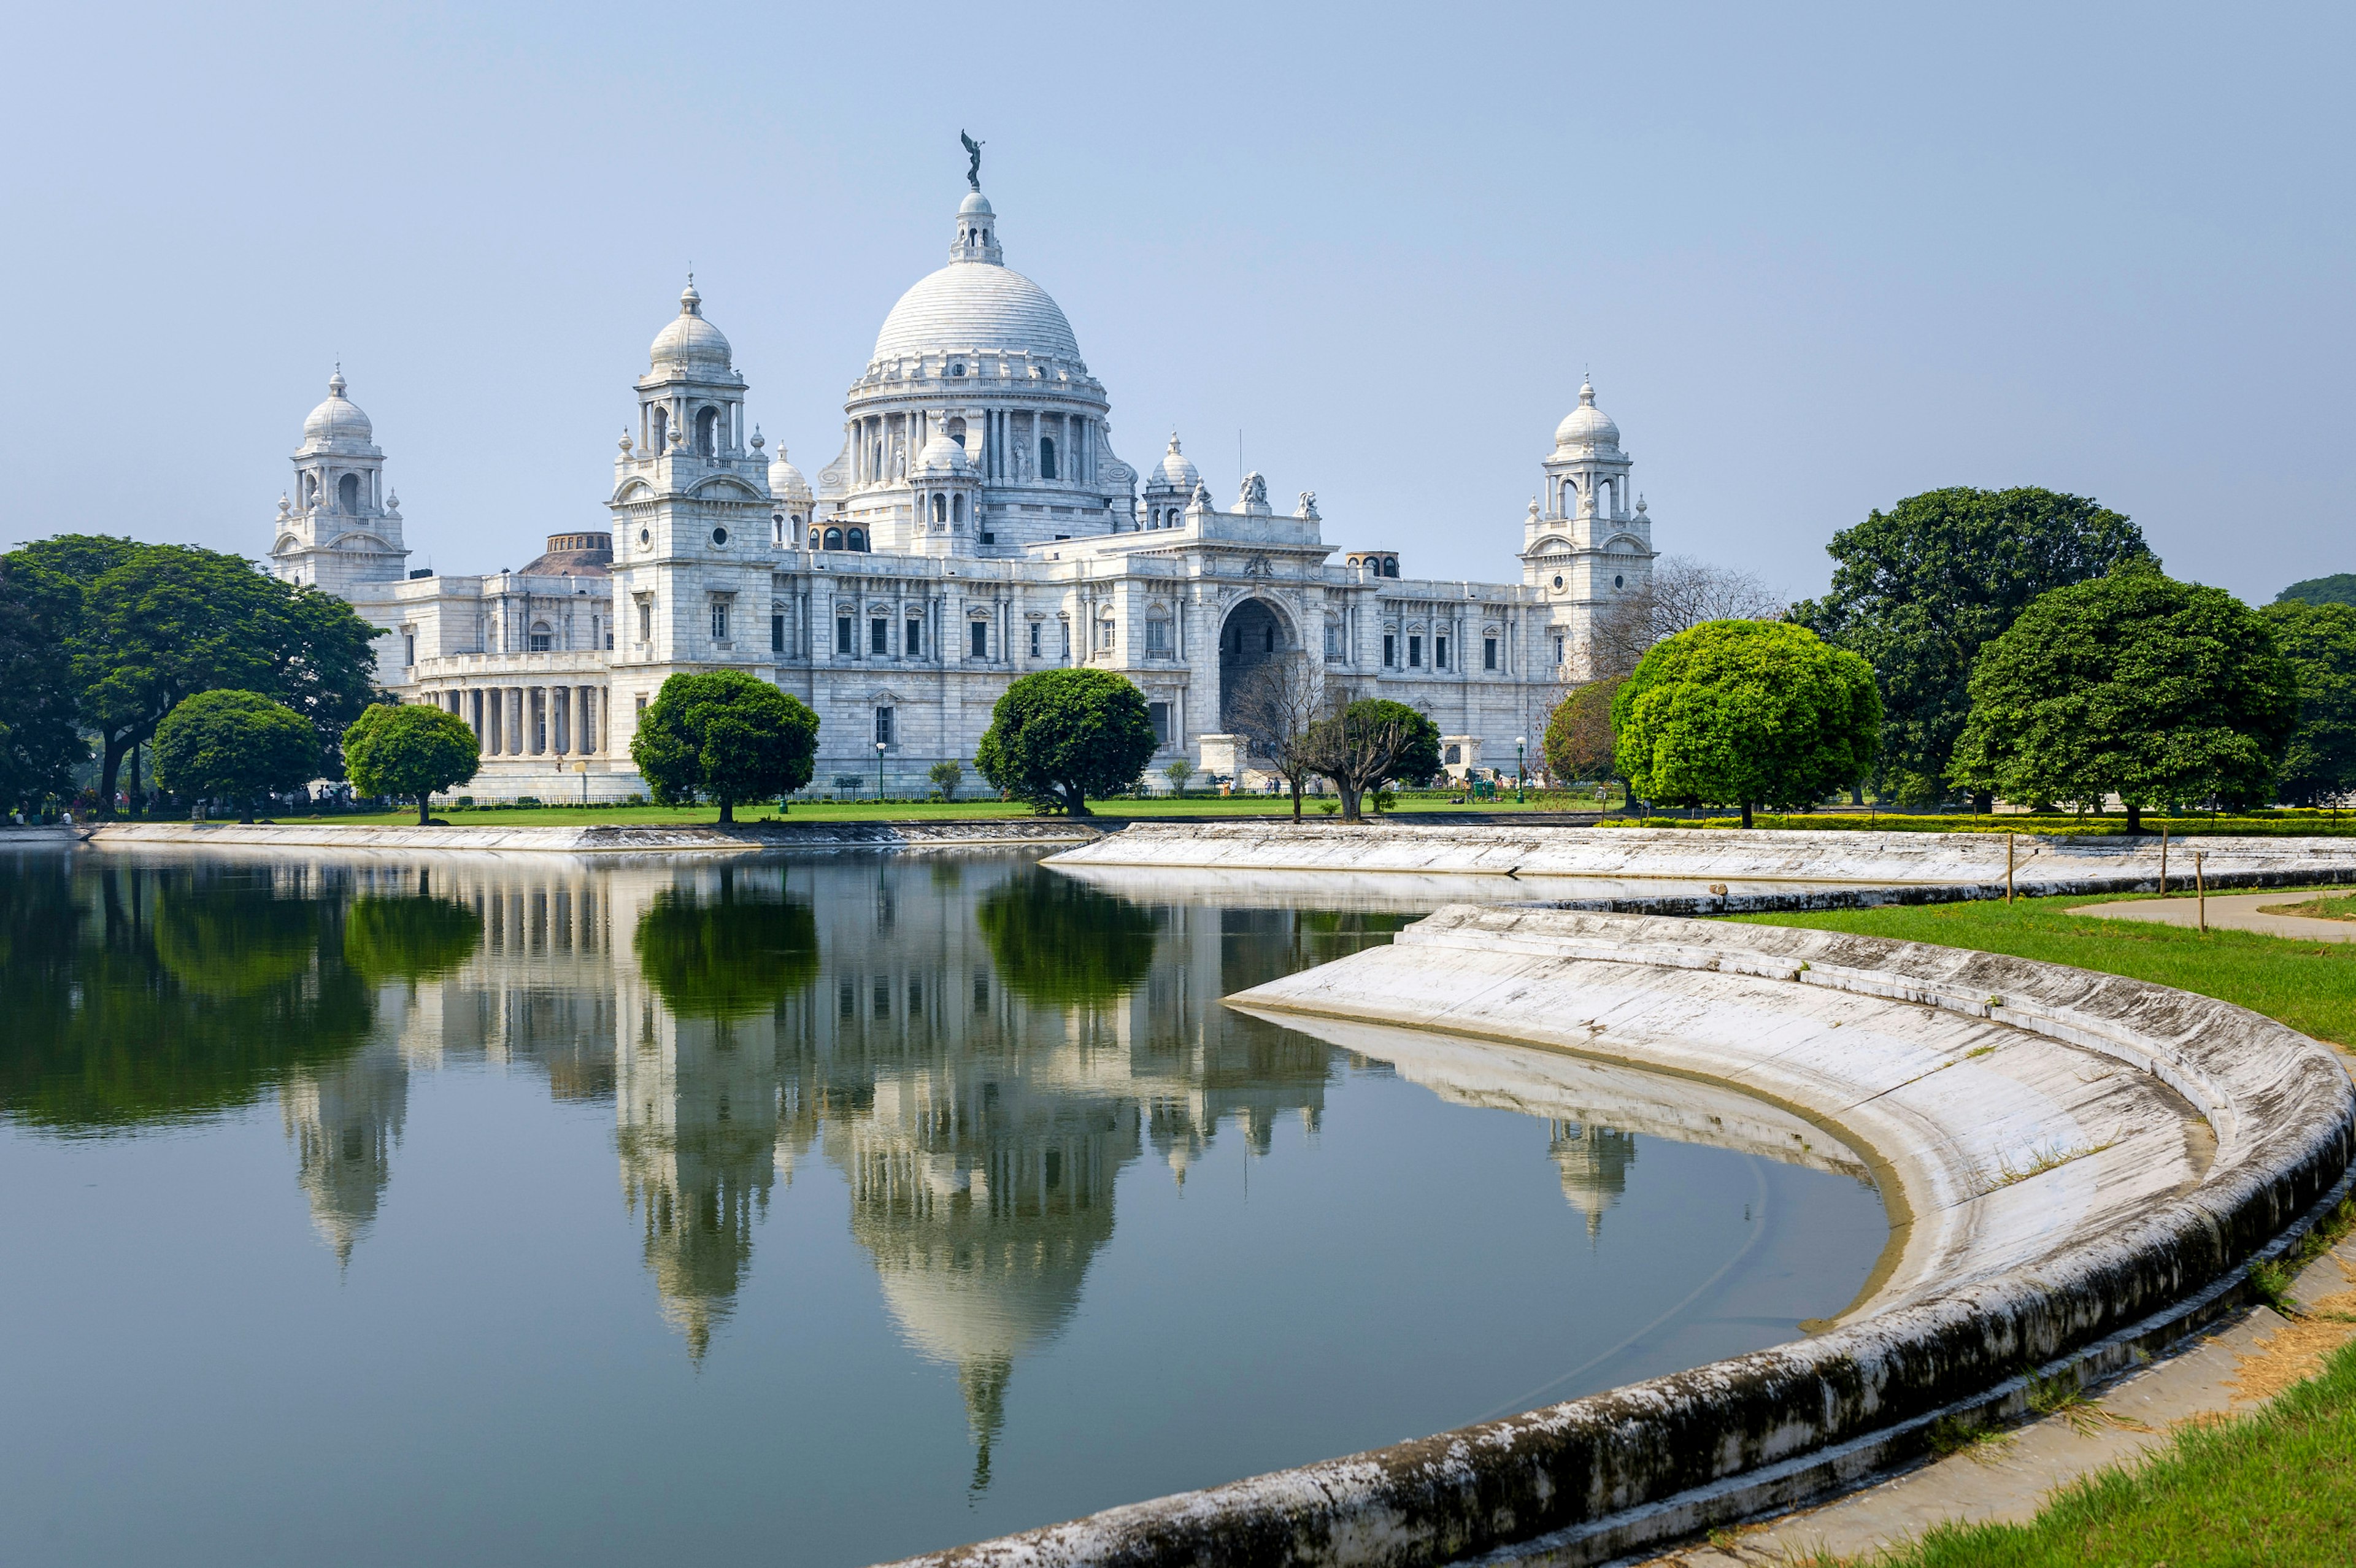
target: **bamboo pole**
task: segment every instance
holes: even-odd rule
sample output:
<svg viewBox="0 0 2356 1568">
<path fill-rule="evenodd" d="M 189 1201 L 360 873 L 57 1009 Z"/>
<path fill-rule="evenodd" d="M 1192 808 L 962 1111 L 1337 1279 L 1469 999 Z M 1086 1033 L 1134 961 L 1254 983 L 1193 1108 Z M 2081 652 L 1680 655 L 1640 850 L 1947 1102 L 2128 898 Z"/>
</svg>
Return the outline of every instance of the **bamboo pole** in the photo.
<svg viewBox="0 0 2356 1568">
<path fill-rule="evenodd" d="M 2166 898 L 2168 890 L 2169 830 L 2165 824 L 2161 830 L 2160 859 L 2158 883 L 2158 896 Z"/>
<path fill-rule="evenodd" d="M 2008 904 L 2014 901 L 2015 835 L 2008 831 L 2007 839 L 2008 854 L 2006 881 L 2006 900 Z"/>
<path fill-rule="evenodd" d="M 2204 935 L 2207 931 L 2205 913 L 2205 877 L 2203 869 L 2205 859 L 2205 853 L 2196 852 L 2194 856 L 2196 871 L 2196 886 L 2198 903 L 2199 931 Z"/>
</svg>

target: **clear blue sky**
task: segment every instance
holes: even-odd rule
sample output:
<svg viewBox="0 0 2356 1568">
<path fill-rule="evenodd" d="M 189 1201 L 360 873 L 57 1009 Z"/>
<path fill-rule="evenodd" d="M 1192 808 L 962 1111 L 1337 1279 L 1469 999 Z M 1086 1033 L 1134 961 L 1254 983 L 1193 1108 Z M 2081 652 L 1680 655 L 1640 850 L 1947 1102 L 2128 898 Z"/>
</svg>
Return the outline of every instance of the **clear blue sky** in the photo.
<svg viewBox="0 0 2356 1568">
<path fill-rule="evenodd" d="M 1900 496 L 1938 485 L 2037 484 L 2094 496 L 2136 517 L 2173 571 L 2263 601 L 2293 579 L 2356 568 L 2351 528 L 2352 14 L 2345 7 L 965 6 L 32 7 L 13 16 L 0 249 L 13 373 L 0 385 L 1 542 L 88 528 L 262 553 L 303 419 L 338 358 L 387 454 L 418 563 L 459 571 L 521 565 L 549 531 L 603 526 L 613 446 L 688 262 L 751 384 L 751 415 L 812 475 L 838 450 L 841 399 L 898 293 L 943 260 L 964 172 L 958 131 L 978 135 L 1009 261 L 1057 296 L 1112 400 L 1115 449 L 1143 469 L 1174 426 L 1226 501 L 1237 440 L 1280 498 L 1316 489 L 1333 543 L 1399 548 L 1410 574 L 1511 578 L 1524 507 L 1585 367 L 1622 430 L 1663 549 L 1753 570 L 1794 595 L 1821 589 L 1829 534 Z"/>
</svg>

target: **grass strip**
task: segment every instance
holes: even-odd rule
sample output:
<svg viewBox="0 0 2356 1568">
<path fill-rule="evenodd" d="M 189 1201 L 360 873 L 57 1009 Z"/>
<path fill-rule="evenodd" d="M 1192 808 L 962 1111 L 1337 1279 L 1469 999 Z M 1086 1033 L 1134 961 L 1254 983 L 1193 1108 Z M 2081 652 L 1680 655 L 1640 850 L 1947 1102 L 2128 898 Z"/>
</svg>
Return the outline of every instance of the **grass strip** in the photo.
<svg viewBox="0 0 2356 1568">
<path fill-rule="evenodd" d="M 2073 914 L 2072 909 L 2115 900 L 2067 897 L 1824 912 L 1733 916 L 1743 922 L 1834 930 L 1996 953 L 2142 979 L 2219 998 L 2265 1015 L 2315 1039 L 2356 1047 L 2356 943 L 2315 943 L 2215 928 L 2204 934 L 2194 929 Z"/>
</svg>

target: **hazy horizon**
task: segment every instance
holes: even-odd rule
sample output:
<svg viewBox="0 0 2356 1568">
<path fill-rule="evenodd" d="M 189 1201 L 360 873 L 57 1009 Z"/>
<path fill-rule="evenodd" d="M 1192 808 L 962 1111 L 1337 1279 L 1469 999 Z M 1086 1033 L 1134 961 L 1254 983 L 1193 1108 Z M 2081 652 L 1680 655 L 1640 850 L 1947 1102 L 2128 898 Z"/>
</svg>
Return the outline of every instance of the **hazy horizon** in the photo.
<svg viewBox="0 0 2356 1568">
<path fill-rule="evenodd" d="M 1241 456 L 1282 503 L 1316 490 L 1333 546 L 1398 548 L 1408 575 L 1515 581 L 1523 510 L 1584 370 L 1622 429 L 1663 550 L 1754 571 L 1791 597 L 1822 591 L 1829 535 L 1904 496 L 1947 485 L 2038 485 L 2093 496 L 2135 517 L 2171 571 L 2264 602 L 2290 581 L 2356 569 L 2341 514 L 2350 467 L 2338 371 L 2351 345 L 2346 13 L 2115 10 L 1368 11 L 1023 9 L 699 13 L 684 25 L 636 8 L 240 8 L 208 14 L 136 6 L 97 19 L 50 8 L 22 16 L 4 266 L 23 363 L 0 397 L 0 447 L 19 484 L 0 542 L 96 530 L 262 554 L 302 423 L 337 362 L 375 427 L 417 566 L 465 573 L 522 565 L 553 531 L 605 527 L 614 443 L 688 267 L 750 384 L 748 415 L 812 477 L 840 449 L 841 402 L 894 300 L 945 259 L 971 131 L 1010 263 L 1055 295 L 1110 397 L 1113 449 L 1142 471 L 1175 428 L 1225 505 Z"/>
</svg>

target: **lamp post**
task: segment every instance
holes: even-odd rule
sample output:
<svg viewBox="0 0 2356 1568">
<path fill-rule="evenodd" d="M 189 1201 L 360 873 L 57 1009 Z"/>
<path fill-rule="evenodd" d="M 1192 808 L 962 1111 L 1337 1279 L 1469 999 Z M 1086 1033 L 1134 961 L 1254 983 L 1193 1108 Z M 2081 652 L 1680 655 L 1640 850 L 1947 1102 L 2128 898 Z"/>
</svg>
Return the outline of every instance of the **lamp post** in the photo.
<svg viewBox="0 0 2356 1568">
<path fill-rule="evenodd" d="M 874 744 L 878 763 L 878 792 L 879 805 L 883 802 L 884 792 L 884 759 L 888 742 L 879 739 Z"/>
<path fill-rule="evenodd" d="M 1517 804 L 1526 804 L 1526 775 L 1524 762 L 1526 737 L 1518 735 L 1515 739 L 1517 764 Z"/>
</svg>

